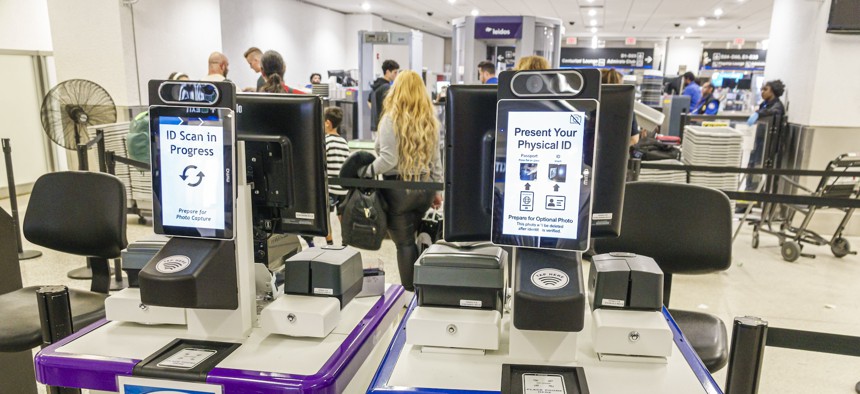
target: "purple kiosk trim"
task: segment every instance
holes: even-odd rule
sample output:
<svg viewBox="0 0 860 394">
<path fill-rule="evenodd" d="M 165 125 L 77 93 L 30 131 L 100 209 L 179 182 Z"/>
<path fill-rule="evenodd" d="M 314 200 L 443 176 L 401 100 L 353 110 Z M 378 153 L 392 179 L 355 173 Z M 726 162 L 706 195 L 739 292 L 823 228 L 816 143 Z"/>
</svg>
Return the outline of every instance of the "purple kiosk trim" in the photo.
<svg viewBox="0 0 860 394">
<path fill-rule="evenodd" d="M 221 385 L 226 393 L 254 392 L 309 393 L 334 393 L 343 391 L 371 352 L 379 338 L 375 333 L 379 328 L 391 323 L 402 309 L 394 307 L 405 291 L 401 285 L 391 285 L 316 374 L 310 375 L 281 374 L 269 372 L 214 368 L 207 377 L 207 383 Z M 117 391 L 117 376 L 131 376 L 133 368 L 140 360 L 107 357 L 57 352 L 57 349 L 105 325 L 107 320 L 101 320 L 42 350 L 35 356 L 36 380 L 46 385 L 109 391 Z"/>
<path fill-rule="evenodd" d="M 417 298 L 413 298 L 403 319 L 398 327 L 386 353 L 366 393 L 371 394 L 499 394 L 498 391 L 464 390 L 459 390 L 432 388 L 389 386 L 389 382 L 399 357 L 405 346 L 406 334 L 406 323 L 417 305 Z M 685 337 L 665 307 L 663 307 L 662 312 L 673 334 L 673 339 L 676 345 L 680 350 L 691 369 L 707 394 L 724 394 Z"/>
</svg>

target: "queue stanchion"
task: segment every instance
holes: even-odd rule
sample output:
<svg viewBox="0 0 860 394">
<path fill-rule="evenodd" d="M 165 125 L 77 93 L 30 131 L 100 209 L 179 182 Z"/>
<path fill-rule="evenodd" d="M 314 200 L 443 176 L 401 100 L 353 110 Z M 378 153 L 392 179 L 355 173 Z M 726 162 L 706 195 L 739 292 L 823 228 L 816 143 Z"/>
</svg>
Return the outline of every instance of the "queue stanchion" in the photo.
<svg viewBox="0 0 860 394">
<path fill-rule="evenodd" d="M 20 224 L 18 210 L 16 189 L 12 164 L 10 139 L 4 138 L 2 141 L 2 148 L 4 153 L 7 177 L 8 189 L 9 194 L 12 218 L 16 236 L 18 260 L 27 260 L 42 256 L 42 252 L 33 250 L 23 250 L 23 242 L 21 236 Z"/>
<path fill-rule="evenodd" d="M 744 316 L 735 318 L 733 326 L 732 336 L 729 353 L 730 357 L 728 365 L 725 388 L 725 394 L 755 394 L 758 390 L 764 352 L 767 340 L 768 323 L 757 317 Z"/>
</svg>

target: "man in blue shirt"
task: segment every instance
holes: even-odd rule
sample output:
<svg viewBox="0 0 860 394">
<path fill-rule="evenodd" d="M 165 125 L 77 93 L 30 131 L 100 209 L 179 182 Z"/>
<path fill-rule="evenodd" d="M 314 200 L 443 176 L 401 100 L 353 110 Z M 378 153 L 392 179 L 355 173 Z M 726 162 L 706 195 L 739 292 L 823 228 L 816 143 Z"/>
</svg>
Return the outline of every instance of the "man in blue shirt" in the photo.
<svg viewBox="0 0 860 394">
<path fill-rule="evenodd" d="M 692 114 L 716 115 L 719 109 L 720 101 L 713 96 L 714 89 L 711 82 L 705 82 L 701 88 L 701 98 L 693 108 Z"/>
<path fill-rule="evenodd" d="M 690 112 L 699 101 L 701 97 L 701 93 L 699 85 L 695 82 L 696 76 L 691 72 L 686 72 L 683 76 L 685 87 L 682 94 L 690 97 L 691 101 L 689 110 Z"/>
<path fill-rule="evenodd" d="M 496 76 L 495 77 L 496 71 L 495 65 L 492 62 L 484 60 L 478 64 L 479 78 L 482 84 L 498 84 L 498 80 Z"/>
</svg>

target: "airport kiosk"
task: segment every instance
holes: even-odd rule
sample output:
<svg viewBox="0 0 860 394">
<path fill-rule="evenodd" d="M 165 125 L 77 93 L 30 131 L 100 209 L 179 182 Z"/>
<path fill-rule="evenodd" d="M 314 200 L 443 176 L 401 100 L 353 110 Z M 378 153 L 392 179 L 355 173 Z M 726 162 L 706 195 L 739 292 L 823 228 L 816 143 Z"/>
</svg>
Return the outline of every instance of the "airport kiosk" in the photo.
<svg viewBox="0 0 860 394">
<path fill-rule="evenodd" d="M 608 237 L 619 235 L 627 143 L 633 111 L 633 86 L 600 86 L 598 70 L 546 70 L 501 73 L 497 92 L 491 86 L 451 86 L 447 105 L 445 243 L 433 245 L 420 257 L 415 269 L 416 294 L 371 385 L 370 393 L 669 393 L 717 393 L 721 391 L 662 305 L 662 273 L 651 258 L 623 253 L 594 256 L 588 281 L 582 271 L 581 257 L 593 236 Z M 481 171 L 451 171 L 468 165 Z"/>
<path fill-rule="evenodd" d="M 279 276 L 268 273 L 266 247 L 255 242 L 257 232 L 327 233 L 328 204 L 318 196 L 326 194 L 321 99 L 311 96 L 246 94 L 237 98 L 232 83 L 150 81 L 150 115 L 155 231 L 170 238 L 136 275 L 138 284 L 106 299 L 106 318 L 43 350 L 36 357 L 36 380 L 49 385 L 120 393 L 165 392 L 222 393 L 267 392 L 363 392 L 384 351 L 385 338 L 390 338 L 405 301 L 402 286 L 391 286 L 361 297 L 364 279 L 360 253 L 348 247 L 311 248 L 285 260 Z"/>
</svg>

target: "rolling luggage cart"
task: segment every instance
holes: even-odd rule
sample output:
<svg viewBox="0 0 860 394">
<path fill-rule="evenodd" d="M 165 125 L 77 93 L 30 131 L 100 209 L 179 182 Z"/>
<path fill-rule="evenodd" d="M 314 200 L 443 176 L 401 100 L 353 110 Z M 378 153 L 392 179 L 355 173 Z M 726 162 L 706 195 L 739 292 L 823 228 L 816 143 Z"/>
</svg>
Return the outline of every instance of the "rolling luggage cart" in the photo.
<svg viewBox="0 0 860 394">
<path fill-rule="evenodd" d="M 791 262 L 795 261 L 801 256 L 814 258 L 815 255 L 801 253 L 804 243 L 816 245 L 829 245 L 834 256 L 841 258 L 849 254 L 857 254 L 856 250 L 851 252 L 849 242 L 841 236 L 856 208 L 842 208 L 810 205 L 806 206 L 783 204 L 787 215 L 781 223 L 778 231 L 773 231 L 770 226 L 762 227 L 763 221 L 753 226 L 752 247 L 757 249 L 759 242 L 759 233 L 763 232 L 775 235 L 780 239 L 781 253 L 784 260 Z M 860 167 L 860 156 L 856 153 L 844 153 L 828 163 L 825 170 L 833 175 L 823 176 L 815 190 L 811 190 L 789 178 L 782 176 L 783 180 L 815 197 L 857 199 L 860 195 L 860 179 L 848 178 L 840 174 L 850 169 Z M 817 211 L 823 208 L 837 209 L 844 212 L 844 216 L 829 240 L 808 228 L 812 218 Z M 792 225 L 795 214 L 805 215 L 800 225 L 796 227 Z"/>
</svg>

